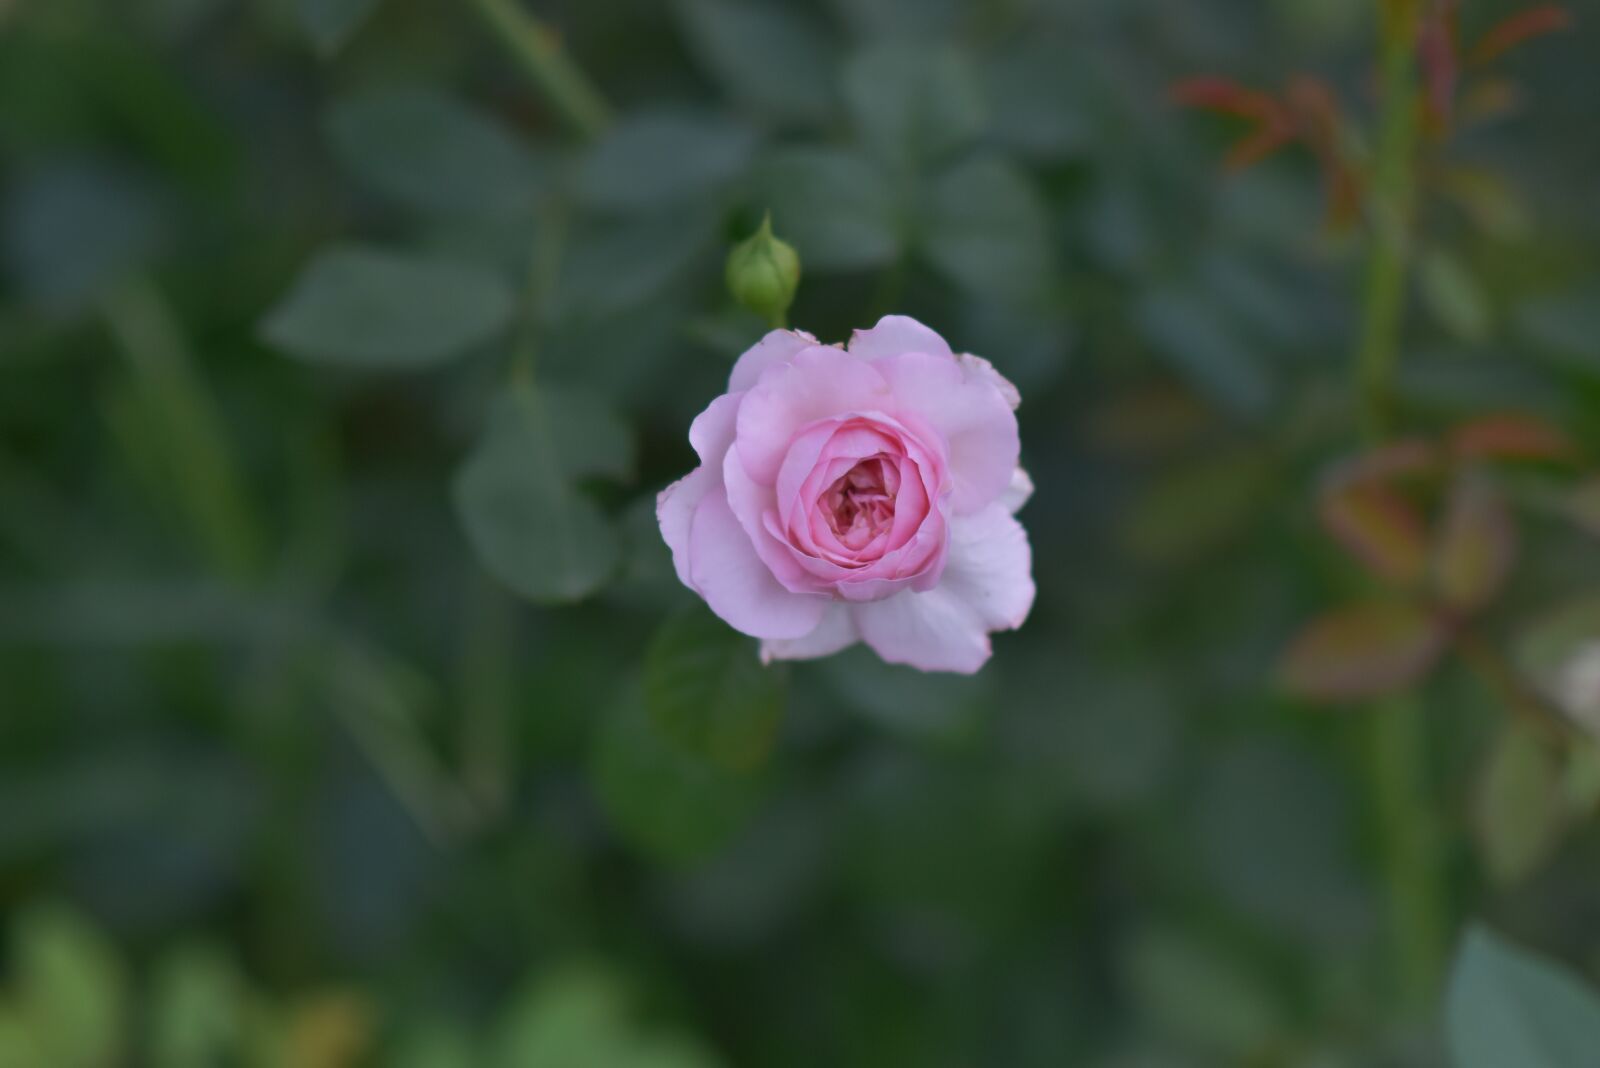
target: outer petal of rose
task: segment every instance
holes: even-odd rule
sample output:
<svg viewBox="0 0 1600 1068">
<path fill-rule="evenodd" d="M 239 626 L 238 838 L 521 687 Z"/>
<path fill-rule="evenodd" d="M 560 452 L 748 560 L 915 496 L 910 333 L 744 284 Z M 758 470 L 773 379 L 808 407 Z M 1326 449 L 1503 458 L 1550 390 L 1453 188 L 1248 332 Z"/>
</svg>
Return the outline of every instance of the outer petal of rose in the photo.
<svg viewBox="0 0 1600 1068">
<path fill-rule="evenodd" d="M 747 472 L 760 484 L 772 486 L 791 443 L 803 429 L 815 421 L 851 412 L 882 411 L 891 399 L 888 383 L 876 368 L 835 348 L 819 346 L 799 351 L 788 364 L 769 367 L 739 405 L 735 448 Z"/>
<path fill-rule="evenodd" d="M 924 671 L 948 671 L 971 675 L 988 660 L 992 648 L 986 632 L 975 611 L 944 585 L 923 593 L 906 590 L 884 600 L 854 605 L 855 618 L 864 640 L 884 661 L 909 665 Z"/>
<path fill-rule="evenodd" d="M 691 444 L 704 465 L 720 469 L 724 456 L 734 441 L 737 422 L 737 415 L 745 393 L 730 393 L 718 397 L 692 422 L 689 434 Z"/>
<path fill-rule="evenodd" d="M 959 360 L 968 377 L 982 378 L 992 383 L 1014 411 L 1021 405 L 1021 395 L 1017 387 L 1006 378 L 986 359 L 970 354 L 963 353 L 959 356 Z"/>
<path fill-rule="evenodd" d="M 821 584 L 797 558 L 793 550 L 768 529 L 769 516 L 775 521 L 776 515 L 774 490 L 754 481 L 745 471 L 736 452 L 730 449 L 723 464 L 723 485 L 729 510 L 745 534 L 747 543 L 777 583 L 792 593 L 801 594 L 817 593 Z"/>
<path fill-rule="evenodd" d="M 754 550 L 744 530 L 734 516 L 723 492 L 708 492 L 691 520 L 689 559 L 691 583 L 715 613 L 740 632 L 763 639 L 796 639 L 811 633 L 820 622 L 828 603 L 824 596 L 795 594 L 781 586 Z"/>
<path fill-rule="evenodd" d="M 680 580 L 692 589 L 698 589 L 691 580 L 689 564 L 689 537 L 692 516 L 706 495 L 722 486 L 722 461 L 733 442 L 738 407 L 743 394 L 718 396 L 693 422 L 689 436 L 702 464 L 688 475 L 658 493 L 656 513 L 663 538 L 672 553 L 674 566 Z"/>
<path fill-rule="evenodd" d="M 694 513 L 708 492 L 721 489 L 720 470 L 709 465 L 702 465 L 683 478 L 660 491 L 657 498 L 656 514 L 663 538 L 671 551 L 675 570 L 680 580 L 687 586 L 698 591 L 691 578 L 689 564 L 689 546 L 691 523 Z"/>
<path fill-rule="evenodd" d="M 729 381 L 729 392 L 745 391 L 754 386 L 763 372 L 769 367 L 789 362 L 798 351 L 820 344 L 815 337 L 803 331 L 773 330 L 740 356 L 732 370 Z"/>
<path fill-rule="evenodd" d="M 953 354 L 947 342 L 936 332 L 910 317 L 892 315 L 883 317 L 874 328 L 854 331 L 848 345 L 849 352 L 856 357 L 867 360 L 874 360 L 911 352 L 916 352 L 952 358 Z"/>
<path fill-rule="evenodd" d="M 1028 473 L 1019 465 L 1015 470 L 1009 488 L 1001 495 L 1000 502 L 1013 515 L 1021 509 L 1031 497 L 1035 488 Z"/>
<path fill-rule="evenodd" d="M 776 660 L 792 660 L 813 659 L 833 654 L 859 641 L 860 637 L 849 608 L 836 603 L 828 606 L 819 624 L 810 634 L 798 639 L 764 641 L 761 646 L 761 658 L 764 664 Z"/>
<path fill-rule="evenodd" d="M 1025 530 L 1002 503 L 996 503 L 976 514 L 952 519 L 950 526 L 951 538 L 945 569 L 939 589 L 949 591 L 970 607 L 987 630 L 1003 630 L 1020 628 L 1032 607 L 1036 591 L 1031 572 L 1031 550 Z"/>
<path fill-rule="evenodd" d="M 981 376 L 969 376 L 956 361 L 919 353 L 905 353 L 873 363 L 889 381 L 895 397 L 896 411 L 924 420 L 947 443 L 949 471 L 954 485 L 950 505 L 955 514 L 971 513 L 997 499 L 1010 486 L 1020 450 L 1016 418 L 1005 398 L 991 381 Z"/>
<path fill-rule="evenodd" d="M 1031 574 L 1031 554 L 1025 533 L 1002 505 L 996 504 L 975 515 L 952 521 L 952 543 L 940 586 L 925 593 L 905 591 L 882 601 L 855 606 L 855 619 L 865 641 L 886 661 L 909 664 L 925 671 L 975 672 L 991 655 L 988 631 L 1019 627 L 1030 610 L 1036 593 Z"/>
</svg>

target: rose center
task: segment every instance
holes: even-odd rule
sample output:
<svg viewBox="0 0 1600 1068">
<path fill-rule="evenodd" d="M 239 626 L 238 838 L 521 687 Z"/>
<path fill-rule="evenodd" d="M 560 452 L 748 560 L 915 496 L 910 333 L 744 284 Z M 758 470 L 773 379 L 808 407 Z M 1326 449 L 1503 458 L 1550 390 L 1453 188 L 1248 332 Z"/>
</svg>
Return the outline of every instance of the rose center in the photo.
<svg viewBox="0 0 1600 1068">
<path fill-rule="evenodd" d="M 881 455 L 858 461 L 848 472 L 834 481 L 821 497 L 822 509 L 833 532 L 843 542 L 854 549 L 892 528 L 895 512 L 895 497 L 899 482 L 899 470 Z"/>
</svg>

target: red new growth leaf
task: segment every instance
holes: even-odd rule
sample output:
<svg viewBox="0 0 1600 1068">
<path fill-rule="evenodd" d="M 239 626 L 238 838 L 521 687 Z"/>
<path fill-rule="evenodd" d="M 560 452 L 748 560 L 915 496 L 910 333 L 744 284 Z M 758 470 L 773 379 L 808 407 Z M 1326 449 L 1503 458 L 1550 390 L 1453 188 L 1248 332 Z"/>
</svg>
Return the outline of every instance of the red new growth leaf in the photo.
<svg viewBox="0 0 1600 1068">
<path fill-rule="evenodd" d="M 1418 44 L 1419 60 L 1425 83 L 1424 110 L 1431 132 L 1440 137 L 1449 127 L 1459 74 L 1458 23 L 1458 0 L 1435 0 L 1420 29 Z"/>
<path fill-rule="evenodd" d="M 1492 27 L 1475 45 L 1470 55 L 1471 65 L 1482 65 L 1493 61 L 1512 49 L 1536 37 L 1570 28 L 1573 22 L 1570 13 L 1561 5 L 1547 4 L 1531 8 L 1509 17 Z"/>
<path fill-rule="evenodd" d="M 1405 602 L 1380 601 L 1352 604 L 1329 612 L 1312 621 L 1291 643 L 1281 664 L 1282 683 L 1289 692 L 1311 699 L 1331 701 L 1367 699 L 1394 693 L 1422 679 L 1436 662 L 1445 645 L 1446 628 L 1422 608 Z"/>
<path fill-rule="evenodd" d="M 1412 504 L 1390 486 L 1376 482 L 1354 482 L 1330 488 L 1322 497 L 1320 515 L 1330 534 L 1353 556 L 1377 576 L 1403 585 L 1415 582 L 1423 572 L 1427 557 L 1427 536 L 1422 516 Z"/>
<path fill-rule="evenodd" d="M 1467 460 L 1558 461 L 1572 459 L 1576 451 L 1572 442 L 1560 429 L 1537 417 L 1516 413 L 1497 413 L 1472 420 L 1457 427 L 1450 436 L 1451 450 L 1456 457 Z"/>
</svg>

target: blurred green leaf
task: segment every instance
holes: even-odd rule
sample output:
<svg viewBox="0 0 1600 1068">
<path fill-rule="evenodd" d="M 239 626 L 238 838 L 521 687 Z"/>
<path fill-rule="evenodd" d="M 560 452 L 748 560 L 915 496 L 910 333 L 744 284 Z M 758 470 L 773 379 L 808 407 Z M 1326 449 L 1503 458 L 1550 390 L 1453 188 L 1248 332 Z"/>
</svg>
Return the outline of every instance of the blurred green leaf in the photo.
<svg viewBox="0 0 1600 1068">
<path fill-rule="evenodd" d="M 1514 884 L 1535 871 L 1554 852 L 1567 826 L 1566 802 L 1561 783 L 1560 755 L 1551 742 L 1528 726 L 1514 720 L 1507 723 L 1493 747 L 1478 784 L 1475 828 L 1479 852 L 1491 877 L 1500 885 Z"/>
<path fill-rule="evenodd" d="M 245 1031 L 244 983 L 235 966 L 221 951 L 209 946 L 194 945 L 176 949 L 162 959 L 155 972 L 149 1013 L 150 1039 L 153 1062 L 167 1068 L 210 1068 L 227 1063 L 239 1054 Z"/>
<path fill-rule="evenodd" d="M 87 923 L 61 906 L 37 905 L 13 922 L 13 973 L 20 1009 L 52 1068 L 109 1068 L 119 1063 L 128 1027 L 126 975 L 113 947 Z"/>
<path fill-rule="evenodd" d="M 1402 586 L 1417 582 L 1427 566 L 1430 543 L 1421 510 L 1401 491 L 1379 477 L 1362 477 L 1358 471 L 1354 477 L 1328 479 L 1319 497 L 1319 517 L 1330 534 L 1340 545 L 1377 577 Z"/>
<path fill-rule="evenodd" d="M 1467 342 L 1481 342 L 1488 337 L 1491 327 L 1491 312 L 1487 296 L 1478 281 L 1458 258 L 1440 250 L 1435 250 L 1422 257 L 1418 278 L 1423 302 L 1435 320 L 1458 339 Z"/>
<path fill-rule="evenodd" d="M 709 612 L 699 607 L 671 618 L 658 629 L 644 658 L 644 685 L 646 701 L 658 727 L 691 752 L 731 771 L 745 771 L 767 760 L 784 706 L 784 688 L 777 669 L 761 664 L 754 642 L 734 631 Z"/>
<path fill-rule="evenodd" d="M 142 267 L 160 247 L 163 236 L 162 214 L 151 186 L 121 168 L 85 162 L 64 162 L 26 172 L 10 191 L 5 207 L 5 263 L 19 289 L 45 311 L 57 314 L 78 313 L 132 271 Z"/>
<path fill-rule="evenodd" d="M 599 727 L 592 759 L 592 782 L 609 817 L 633 845 L 669 861 L 682 862 L 701 857 L 719 848 L 746 822 L 760 797 L 761 779 L 728 771 L 689 751 L 658 728 L 639 687 L 631 684 L 605 716 Z"/>
<path fill-rule="evenodd" d="M 596 592 L 616 571 L 620 563 L 620 540 L 612 522 L 573 484 L 575 479 L 592 476 L 624 478 L 631 472 L 632 438 L 630 429 L 590 396 L 569 389 L 514 387 L 493 405 L 484 435 L 455 476 L 455 505 L 473 548 L 487 570 L 517 593 L 539 602 L 575 601 Z"/>
<path fill-rule="evenodd" d="M 1346 944 L 1371 932 L 1370 900 L 1358 866 L 1348 788 L 1314 751 L 1270 738 L 1247 738 L 1229 743 L 1206 759 L 1192 806 L 1191 837 L 1213 885 L 1244 917 L 1326 946 Z"/>
<path fill-rule="evenodd" d="M 825 119 L 833 107 L 834 49 L 818 24 L 792 9 L 766 3 L 751 3 L 734 0 L 682 0 L 678 7 L 688 40 L 698 59 L 716 76 L 735 100 L 780 119 L 816 122 Z"/>
<path fill-rule="evenodd" d="M 1592 373 L 1600 370 L 1600 284 L 1590 282 L 1580 286 L 1527 299 L 1517 308 L 1517 321 L 1522 333 L 1553 356 L 1586 368 Z"/>
<path fill-rule="evenodd" d="M 484 1068 L 472 1033 L 467 1027 L 429 1021 L 405 1030 L 395 1044 L 397 1055 L 392 1068 Z"/>
<path fill-rule="evenodd" d="M 1133 499 L 1120 524 L 1121 541 L 1135 558 L 1159 564 L 1176 564 L 1194 560 L 1217 549 L 1250 527 L 1272 482 L 1273 464 L 1257 450 L 1231 448 L 1183 461 L 1162 472 Z"/>
<path fill-rule="evenodd" d="M 606 211 L 627 212 L 658 209 L 726 187 L 739 177 L 750 161 L 758 141 L 750 129 L 722 116 L 686 112 L 650 112 L 631 115 L 618 122 L 592 149 L 582 165 L 577 188 L 585 204 Z"/>
<path fill-rule="evenodd" d="M 1180 931 L 1151 928 L 1139 932 L 1124 948 L 1121 963 L 1124 980 L 1152 1029 L 1181 1042 L 1187 1048 L 1197 1048 L 1226 1058 L 1229 1063 L 1247 1063 L 1272 1043 L 1285 1027 L 1284 1009 L 1271 982 L 1247 970 L 1221 946 L 1206 943 Z"/>
<path fill-rule="evenodd" d="M 871 46 L 850 58 L 843 75 L 843 92 L 863 147 L 896 166 L 914 166 L 942 161 L 973 142 L 983 130 L 984 110 L 976 76 L 965 56 L 948 46 L 899 40 Z"/>
<path fill-rule="evenodd" d="M 1517 545 L 1512 515 L 1501 491 L 1480 474 L 1465 471 L 1454 479 L 1433 559 L 1435 587 L 1444 603 L 1462 611 L 1477 611 L 1489 603 L 1502 587 L 1514 563 Z"/>
<path fill-rule="evenodd" d="M 296 0 L 299 19 L 303 30 L 321 55 L 329 57 L 336 53 L 372 14 L 377 8 L 380 0 Z"/>
<path fill-rule="evenodd" d="M 1284 685 L 1298 696 L 1327 701 L 1361 700 L 1395 693 L 1420 681 L 1431 670 L 1443 650 L 1446 636 L 1442 624 L 1421 607 L 1402 601 L 1370 601 L 1329 610 L 1306 626 L 1294 639 L 1285 654 L 1281 669 Z"/>
<path fill-rule="evenodd" d="M 932 189 L 926 223 L 925 249 L 932 262 L 958 285 L 979 296 L 1020 304 L 1048 291 L 1052 266 L 1049 219 L 1038 193 L 1020 171 L 1007 162 L 991 157 L 979 157 L 961 164 L 938 179 Z"/>
<path fill-rule="evenodd" d="M 991 135 L 997 143 L 1032 160 L 1055 162 L 1075 158 L 1084 152 L 1094 135 L 1089 107 L 1081 82 L 1081 66 L 1062 62 L 1064 51 L 1073 47 L 1070 39 L 1030 32 L 1019 37 L 985 64 L 983 78 L 990 115 Z"/>
<path fill-rule="evenodd" d="M 442 91 L 422 86 L 391 86 L 360 91 L 335 102 L 324 115 L 323 130 L 339 163 L 372 189 L 411 209 L 501 220 L 524 219 L 531 215 L 538 193 L 548 181 L 531 151 L 501 124 Z"/>
<path fill-rule="evenodd" d="M 572 965 L 526 988 L 502 1025 L 495 1068 L 715 1068 L 719 1061 L 694 1041 L 678 1035 L 648 1032 L 633 1023 L 621 984 L 613 975 L 596 967 Z"/>
<path fill-rule="evenodd" d="M 1173 369 L 1220 406 L 1239 416 L 1264 416 L 1276 392 L 1273 377 L 1260 352 L 1233 332 L 1232 326 L 1220 316 L 1214 304 L 1182 289 L 1156 289 L 1138 300 L 1134 314 L 1136 326 L 1148 343 Z"/>
<path fill-rule="evenodd" d="M 575 230 L 573 243 L 563 261 L 555 292 L 550 299 L 551 315 L 559 322 L 607 317 L 624 310 L 632 310 L 694 276 L 695 264 L 710 252 L 716 239 L 716 214 L 701 206 L 683 206 L 672 212 L 591 222 Z"/>
<path fill-rule="evenodd" d="M 863 646 L 856 646 L 824 659 L 817 667 L 842 706 L 861 712 L 867 718 L 895 732 L 912 737 L 949 737 L 964 734 L 992 691 L 984 676 L 960 677 L 929 674 L 901 665 L 889 664 Z"/>
<path fill-rule="evenodd" d="M 1600 726 L 1600 596 L 1589 594 L 1558 605 L 1543 612 L 1522 628 L 1516 642 L 1515 657 L 1518 666 L 1533 682 L 1542 695 L 1558 709 L 1593 730 Z"/>
<path fill-rule="evenodd" d="M 847 151 L 821 147 L 786 148 L 765 159 L 756 172 L 761 203 L 771 210 L 776 229 L 794 244 L 807 271 L 853 270 L 881 266 L 894 260 L 899 250 L 899 224 L 895 202 L 886 178 L 875 164 Z"/>
<path fill-rule="evenodd" d="M 261 323 L 262 334 L 268 342 L 303 360 L 366 369 L 410 369 L 441 363 L 491 339 L 508 325 L 514 308 L 513 294 L 500 276 L 477 267 L 373 248 L 344 245 L 325 249 L 303 270 L 291 288 Z"/>
<path fill-rule="evenodd" d="M 1570 972 L 1507 941 L 1479 924 L 1468 929 L 1452 971 L 1446 1002 L 1446 1031 L 1454 1068 L 1585 1068 L 1592 1064 L 1600 1035 L 1600 996 Z"/>
</svg>

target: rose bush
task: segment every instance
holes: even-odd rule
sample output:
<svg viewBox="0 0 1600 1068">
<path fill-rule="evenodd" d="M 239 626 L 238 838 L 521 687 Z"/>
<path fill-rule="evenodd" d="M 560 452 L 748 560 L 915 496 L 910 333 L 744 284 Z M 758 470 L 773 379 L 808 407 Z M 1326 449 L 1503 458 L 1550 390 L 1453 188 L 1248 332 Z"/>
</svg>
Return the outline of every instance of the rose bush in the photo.
<svg viewBox="0 0 1600 1068">
<path fill-rule="evenodd" d="M 841 345 L 823 345 L 805 332 L 774 330 L 739 358 L 728 387 L 693 423 L 689 436 L 702 464 L 658 495 L 657 516 L 679 577 L 731 626 L 762 641 L 763 659 L 803 659 L 829 655 L 862 639 L 886 660 L 930 671 L 975 672 L 991 655 L 989 632 L 1020 627 L 1034 602 L 1030 545 L 1015 515 L 1033 489 L 1020 465 L 1015 387 L 982 358 L 956 354 L 936 332 L 908 317 L 890 316 Z"/>
</svg>

